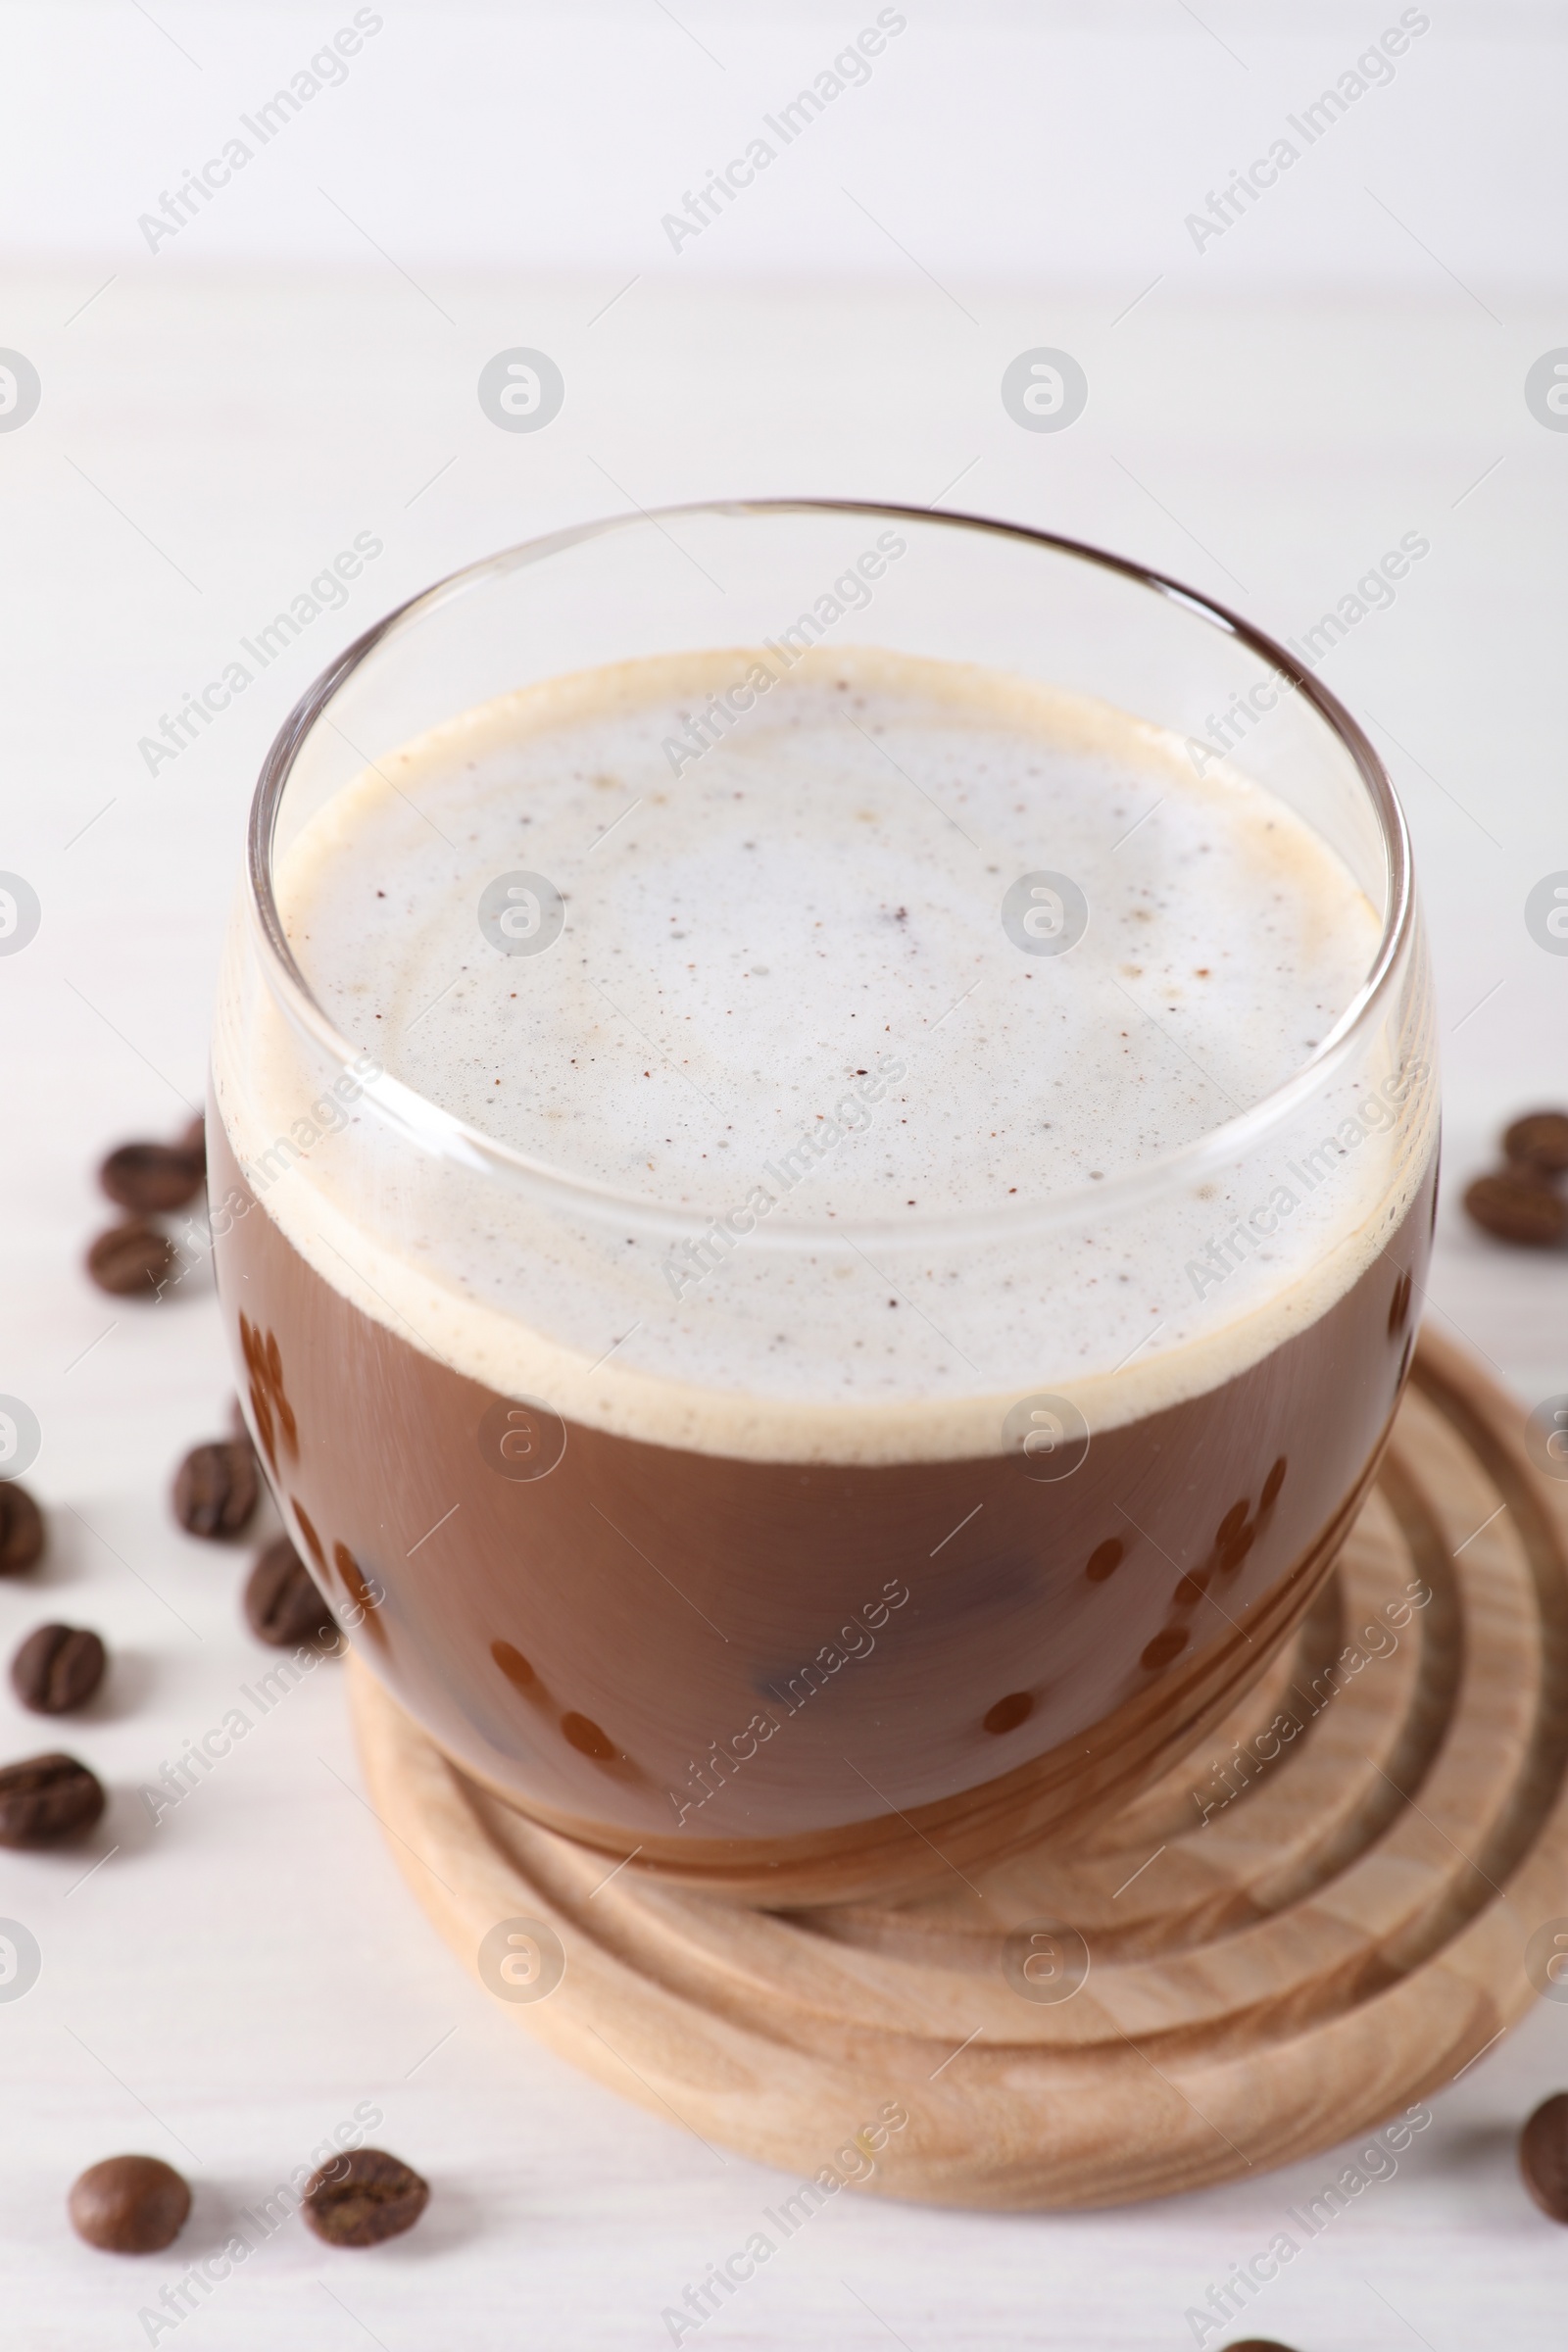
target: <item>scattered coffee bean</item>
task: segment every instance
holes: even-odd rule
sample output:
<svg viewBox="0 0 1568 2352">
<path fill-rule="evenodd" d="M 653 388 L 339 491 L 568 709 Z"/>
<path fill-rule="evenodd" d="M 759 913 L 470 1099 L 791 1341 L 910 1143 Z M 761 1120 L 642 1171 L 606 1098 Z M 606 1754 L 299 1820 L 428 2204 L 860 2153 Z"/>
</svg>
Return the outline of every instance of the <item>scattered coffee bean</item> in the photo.
<svg viewBox="0 0 1568 2352">
<path fill-rule="evenodd" d="M 1568 1204 L 1544 1179 L 1520 1166 L 1475 1180 L 1464 1193 L 1464 1207 L 1471 1218 L 1495 1238 L 1521 1246 L 1549 1247 L 1560 1241 L 1568 1227 Z"/>
<path fill-rule="evenodd" d="M 1509 1161 L 1531 1167 L 1547 1176 L 1555 1176 L 1568 1172 L 1568 1113 L 1556 1109 L 1527 1114 L 1512 1124 L 1503 1135 L 1503 1150 Z"/>
<path fill-rule="evenodd" d="M 141 1216 L 175 1210 L 189 1202 L 201 1187 L 202 1173 L 184 1150 L 149 1142 L 137 1142 L 121 1146 L 102 1162 L 99 1172 L 100 1186 L 111 1200 Z"/>
<path fill-rule="evenodd" d="M 221 1538 L 239 1533 L 251 1518 L 260 1496 L 260 1482 L 255 1453 L 247 1437 L 202 1444 L 191 1450 L 181 1464 L 173 1486 L 173 1511 L 181 1527 L 202 1538 Z"/>
<path fill-rule="evenodd" d="M 60 1624 L 42 1625 L 20 1645 L 11 1662 L 11 1680 L 21 1701 L 32 1711 L 51 1714 L 67 1713 L 85 1703 L 97 1689 L 106 1670 L 107 1658 L 103 1642 L 96 1633 Z"/>
<path fill-rule="evenodd" d="M 106 1230 L 93 1242 L 86 1255 L 87 1272 L 99 1288 L 117 1297 L 154 1296 L 176 1262 L 176 1252 L 171 1240 L 155 1226 L 137 1218 Z"/>
<path fill-rule="evenodd" d="M 44 1847 L 74 1837 L 92 1826 L 102 1814 L 106 1800 L 104 1789 L 94 1775 L 76 1759 L 62 1753 L 46 1753 L 0 1768 L 0 1847 Z"/>
<path fill-rule="evenodd" d="M 1250 2338 L 1235 2341 L 1223 2348 L 1223 2352 L 1291 2352 L 1291 2348 L 1278 2343 L 1275 2339 L 1259 2339 Z"/>
<path fill-rule="evenodd" d="M 189 1123 L 174 1148 L 192 1168 L 201 1182 L 205 1181 L 207 1160 L 206 1146 L 206 1122 L 204 1116 L 198 1116 Z"/>
<path fill-rule="evenodd" d="M 293 1647 L 321 1638 L 335 1630 L 331 1610 L 286 1535 L 272 1543 L 258 1558 L 244 1590 L 244 1612 L 251 1631 L 261 1641 L 274 1646 Z"/>
<path fill-rule="evenodd" d="M 26 1490 L 14 1481 L 0 1482 L 0 1576 L 19 1573 L 34 1564 L 43 1551 L 45 1533 L 43 1518 L 38 1506 Z"/>
<path fill-rule="evenodd" d="M 422 2213 L 430 2195 L 427 2183 L 405 2163 L 381 2150 L 363 2148 L 342 2154 L 313 2174 L 302 2195 L 302 2211 L 315 2233 L 334 2246 L 358 2248 L 377 2244 L 410 2229 Z"/>
<path fill-rule="evenodd" d="M 1473 1182 L 1464 1195 L 1464 1205 L 1472 1219 L 1494 1237 L 1516 1245 L 1541 1248 L 1556 1246 L 1568 1233 L 1568 1204 L 1555 1182 L 1568 1172 L 1568 1111 L 1543 1110 L 1526 1114 L 1507 1127 L 1502 1139 L 1507 1165 Z"/>
<path fill-rule="evenodd" d="M 162 2251 L 177 2236 L 189 2213 L 192 2193 L 182 2176 L 161 2160 L 142 2155 L 122 2155 L 98 2162 L 80 2175 L 69 2192 L 69 2216 L 78 2235 L 94 2247 L 115 2253 L 141 2254 Z"/>
<path fill-rule="evenodd" d="M 1539 2208 L 1552 2221 L 1568 2224 L 1568 2093 L 1557 2093 L 1536 2109 L 1523 2128 L 1519 2141 L 1519 2161 L 1524 2183 Z"/>
</svg>

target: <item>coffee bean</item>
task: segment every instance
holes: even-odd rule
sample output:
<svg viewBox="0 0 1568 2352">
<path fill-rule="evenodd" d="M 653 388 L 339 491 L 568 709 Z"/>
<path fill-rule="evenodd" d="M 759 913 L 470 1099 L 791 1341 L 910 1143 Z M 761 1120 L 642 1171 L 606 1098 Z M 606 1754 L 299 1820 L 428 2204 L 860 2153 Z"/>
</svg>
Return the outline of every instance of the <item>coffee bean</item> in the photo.
<svg viewBox="0 0 1568 2352">
<path fill-rule="evenodd" d="M 408 2230 L 417 2221 L 430 2196 L 427 2183 L 405 2163 L 381 2150 L 362 2148 L 338 2156 L 313 2174 L 302 2194 L 302 2209 L 310 2228 L 329 2244 L 342 2247 L 364 2247 L 379 2243 Z"/>
<path fill-rule="evenodd" d="M 34 1564 L 43 1551 L 45 1537 L 44 1521 L 38 1506 L 24 1488 L 13 1481 L 0 1483 L 0 1575 L 19 1573 Z"/>
<path fill-rule="evenodd" d="M 106 1801 L 104 1789 L 94 1775 L 76 1759 L 55 1751 L 0 1767 L 0 1847 L 43 1847 L 71 1838 L 90 1828 L 100 1817 Z"/>
<path fill-rule="evenodd" d="M 273 1646 L 294 1647 L 335 1631 L 330 1609 L 286 1535 L 272 1543 L 257 1559 L 244 1591 L 244 1610 L 248 1625 L 258 1639 Z"/>
<path fill-rule="evenodd" d="M 86 1255 L 86 1270 L 100 1289 L 118 1297 L 152 1296 L 176 1263 L 176 1252 L 172 1242 L 159 1229 L 137 1218 L 106 1230 L 93 1242 Z"/>
<path fill-rule="evenodd" d="M 1536 2109 L 1523 2128 L 1519 2141 L 1519 2161 L 1524 2183 L 1539 2208 L 1551 2220 L 1568 2225 L 1568 2093 L 1557 2093 Z"/>
<path fill-rule="evenodd" d="M 202 1184 L 202 1173 L 187 1151 L 149 1142 L 134 1142 L 120 1147 L 103 1161 L 99 1170 L 99 1183 L 109 1199 L 141 1216 L 177 1209 L 192 1200 Z"/>
<path fill-rule="evenodd" d="M 96 1632 L 49 1623 L 36 1629 L 21 1645 L 11 1661 L 11 1680 L 21 1701 L 32 1711 L 51 1714 L 70 1712 L 89 1699 L 102 1680 L 107 1662 L 104 1644 Z"/>
<path fill-rule="evenodd" d="M 206 1123 L 204 1116 L 198 1116 L 189 1123 L 173 1149 L 189 1162 L 200 1180 L 205 1182 L 207 1165 Z"/>
<path fill-rule="evenodd" d="M 1250 2338 L 1233 2341 L 1223 2348 L 1223 2352 L 1291 2352 L 1291 2348 L 1278 2343 L 1275 2339 L 1261 2339 Z"/>
<path fill-rule="evenodd" d="M 1535 1247 L 1549 1247 L 1560 1241 L 1568 1227 L 1568 1205 L 1541 1176 L 1517 1166 L 1474 1181 L 1464 1194 L 1464 1207 L 1471 1218 L 1495 1238 L 1514 1244 Z"/>
<path fill-rule="evenodd" d="M 69 2218 L 79 2236 L 101 2250 L 132 2255 L 162 2251 L 175 2239 L 190 2212 L 190 2187 L 179 2174 L 163 2161 L 144 2155 L 122 2155 L 98 2162 L 80 2175 L 69 2192 Z"/>
<path fill-rule="evenodd" d="M 1503 1137 L 1504 1153 L 1510 1162 L 1530 1167 L 1544 1175 L 1555 1176 L 1568 1172 L 1568 1113 L 1556 1109 L 1527 1114 L 1509 1126 Z"/>
<path fill-rule="evenodd" d="M 216 1539 L 236 1534 L 247 1524 L 259 1500 L 260 1481 L 254 1450 L 246 1437 L 199 1445 L 186 1455 L 175 1478 L 172 1496 L 174 1513 L 180 1525 L 195 1536 Z"/>
</svg>

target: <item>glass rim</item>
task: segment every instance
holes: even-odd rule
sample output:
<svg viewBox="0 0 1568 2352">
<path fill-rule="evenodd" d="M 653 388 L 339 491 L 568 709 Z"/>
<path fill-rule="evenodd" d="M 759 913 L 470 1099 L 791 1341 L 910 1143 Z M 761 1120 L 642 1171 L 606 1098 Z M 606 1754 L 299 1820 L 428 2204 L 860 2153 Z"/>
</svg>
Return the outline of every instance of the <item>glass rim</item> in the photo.
<svg viewBox="0 0 1568 2352">
<path fill-rule="evenodd" d="M 272 886 L 273 842 L 287 785 L 304 745 L 342 688 L 390 635 L 421 613 L 483 582 L 617 531 L 693 515 L 840 514 L 985 533 L 1077 559 L 1163 598 L 1243 645 L 1300 695 L 1348 753 L 1378 825 L 1388 868 L 1387 907 L 1380 940 L 1363 983 L 1305 1061 L 1257 1102 L 1183 1145 L 1103 1179 L 976 1211 L 918 1212 L 903 1221 L 884 1216 L 771 1220 L 748 1236 L 748 1246 L 797 1251 L 872 1242 L 1006 1237 L 1136 1206 L 1174 1184 L 1200 1181 L 1242 1153 L 1309 1098 L 1378 1021 L 1414 931 L 1416 903 L 1407 824 L 1387 769 L 1367 735 L 1344 704 L 1273 637 L 1225 606 L 1150 565 L 1065 535 L 968 512 L 871 501 L 783 497 L 701 500 L 603 516 L 513 545 L 445 575 L 385 613 L 330 662 L 297 700 L 267 750 L 250 808 L 246 872 L 248 906 L 271 994 L 294 1027 L 345 1070 L 364 1054 L 337 1029 L 312 992 L 286 938 Z M 570 1171 L 487 1135 L 384 1070 L 358 1082 L 371 1106 L 418 1147 L 613 1226 L 628 1221 L 674 1237 L 703 1233 L 726 1213 L 725 1207 L 672 1206 Z"/>
</svg>

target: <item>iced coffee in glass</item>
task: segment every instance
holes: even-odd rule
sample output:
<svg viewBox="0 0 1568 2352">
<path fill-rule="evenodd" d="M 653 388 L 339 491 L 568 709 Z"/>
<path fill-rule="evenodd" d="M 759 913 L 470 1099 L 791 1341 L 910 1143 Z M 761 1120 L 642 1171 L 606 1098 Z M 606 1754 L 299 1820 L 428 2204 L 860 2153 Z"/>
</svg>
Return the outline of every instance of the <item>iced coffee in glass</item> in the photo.
<svg viewBox="0 0 1568 2352">
<path fill-rule="evenodd" d="M 355 1632 L 360 1661 L 465 1772 L 535 1820 L 643 1870 L 742 1899 L 784 1904 L 895 1890 L 1040 1839 L 1070 1840 L 1149 1782 L 1259 1676 L 1325 1578 L 1373 1477 L 1407 1370 L 1434 1206 L 1437 1120 L 1430 996 L 1402 821 L 1378 759 L 1345 710 L 1265 638 L 1187 590 L 1085 547 L 989 522 L 872 507 L 763 503 L 634 515 L 513 550 L 420 596 L 347 651 L 291 716 L 263 772 L 217 1015 L 210 1161 L 220 1285 L 250 1423 L 297 1546 Z"/>
</svg>

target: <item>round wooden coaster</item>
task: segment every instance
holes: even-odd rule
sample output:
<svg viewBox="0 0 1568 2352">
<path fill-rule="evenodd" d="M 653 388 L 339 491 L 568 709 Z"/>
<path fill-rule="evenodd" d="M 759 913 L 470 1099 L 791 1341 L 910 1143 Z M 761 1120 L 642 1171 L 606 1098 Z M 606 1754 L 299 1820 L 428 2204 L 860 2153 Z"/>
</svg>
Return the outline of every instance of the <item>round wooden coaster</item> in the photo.
<svg viewBox="0 0 1568 2352">
<path fill-rule="evenodd" d="M 1072 1853 L 1023 1854 L 897 1903 L 764 1913 L 653 1883 L 523 1819 L 466 1780 L 362 1669 L 353 1678 L 355 1715 L 369 1793 L 418 1899 L 463 1959 L 552 2046 L 619 2091 L 700 2134 L 805 2177 L 817 2200 L 850 2183 L 908 2198 L 989 2207 L 1092 2207 L 1196 2187 L 1332 2146 L 1426 2096 L 1482 2053 L 1535 1997 L 1525 1952 L 1534 1932 L 1568 1909 L 1568 1517 L 1564 1491 L 1531 1466 L 1520 1410 L 1460 1352 L 1425 1338 L 1382 1471 L 1330 1580 L 1286 1653 L 1207 1741 Z"/>
</svg>

